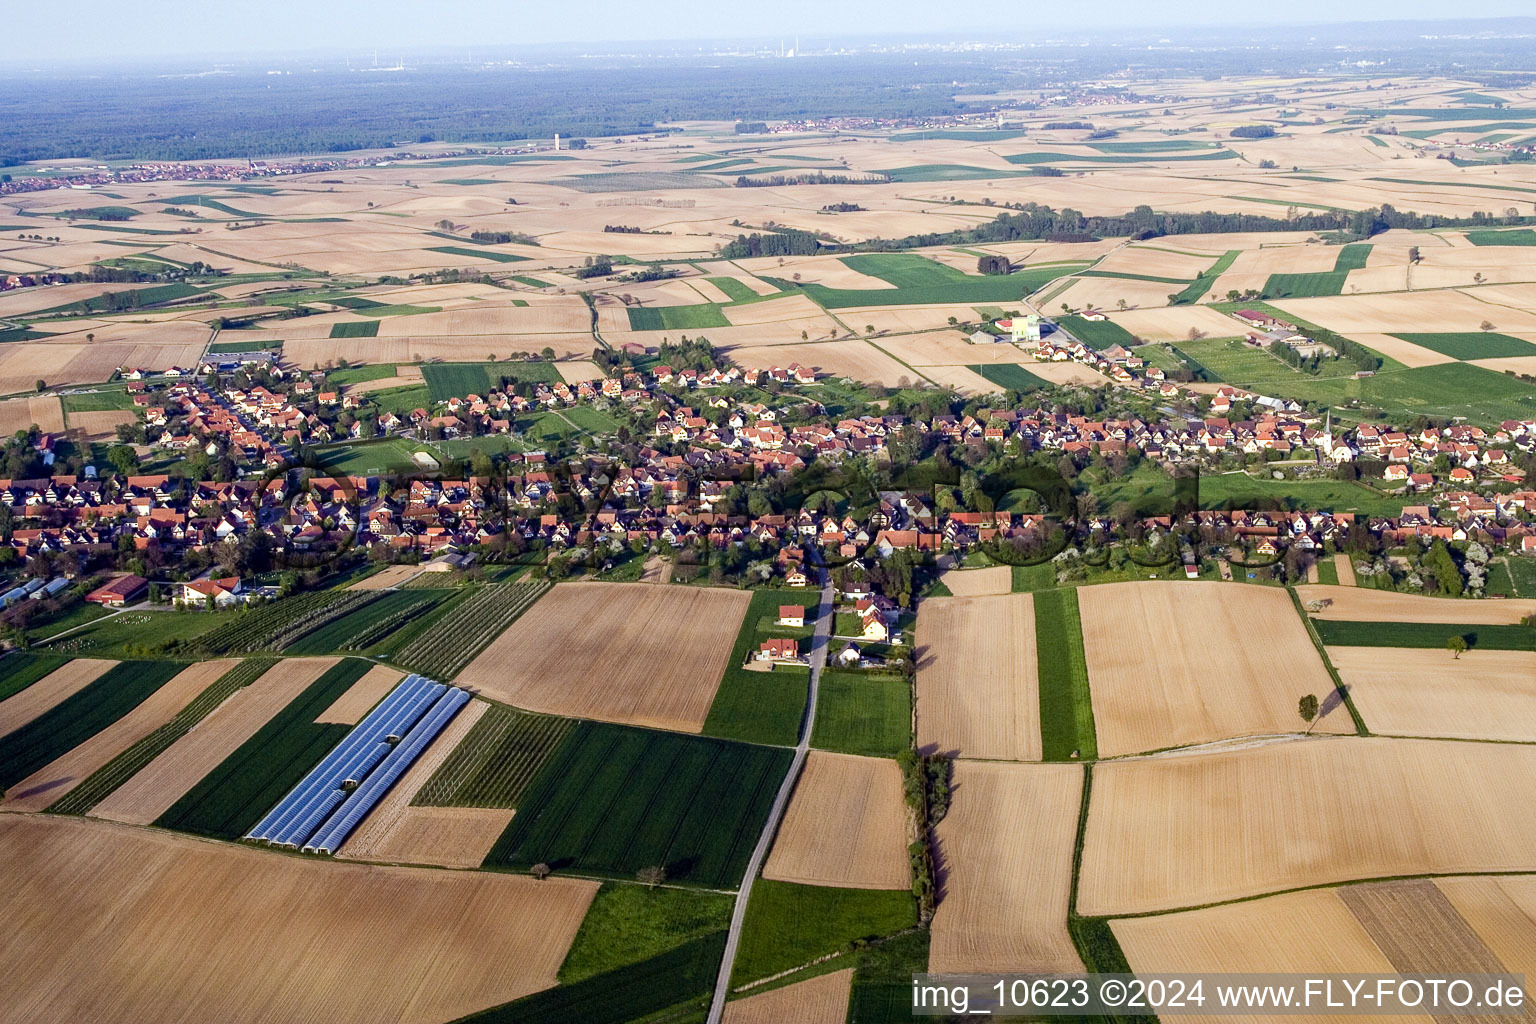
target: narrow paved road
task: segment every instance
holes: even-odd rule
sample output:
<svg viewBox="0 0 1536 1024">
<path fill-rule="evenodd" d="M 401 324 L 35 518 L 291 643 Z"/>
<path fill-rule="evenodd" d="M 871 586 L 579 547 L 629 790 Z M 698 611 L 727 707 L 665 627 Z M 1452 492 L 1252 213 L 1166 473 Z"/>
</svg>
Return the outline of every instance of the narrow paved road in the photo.
<svg viewBox="0 0 1536 1024">
<path fill-rule="evenodd" d="M 833 619 L 834 593 L 829 572 L 823 568 L 820 572 L 821 592 L 809 658 L 811 670 L 807 706 L 793 758 L 749 862 L 735 903 L 725 948 L 707 1020 L 708 1024 L 720 1024 L 730 987 L 730 979 L 743 923 L 753 883 L 760 869 L 806 758 L 816 711 L 820 673 L 826 662 Z"/>
</svg>

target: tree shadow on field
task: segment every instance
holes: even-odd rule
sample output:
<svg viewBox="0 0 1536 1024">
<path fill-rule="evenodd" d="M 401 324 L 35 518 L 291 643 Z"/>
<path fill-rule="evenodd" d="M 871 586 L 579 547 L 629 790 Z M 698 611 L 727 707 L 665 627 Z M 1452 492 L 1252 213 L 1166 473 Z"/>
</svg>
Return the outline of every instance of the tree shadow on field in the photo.
<svg viewBox="0 0 1536 1024">
<path fill-rule="evenodd" d="M 1336 709 L 1343 706 L 1350 689 L 1345 684 L 1341 684 L 1325 695 L 1319 706 L 1318 717 L 1319 721 Z"/>
<path fill-rule="evenodd" d="M 928 839 L 934 874 L 934 907 L 940 906 L 947 893 L 947 882 L 949 873 L 948 862 L 944 844 L 940 839 L 936 828 L 930 831 Z M 963 790 L 965 784 L 956 784 L 952 782 L 950 794 L 950 809 L 953 810 L 955 794 Z"/>
<path fill-rule="evenodd" d="M 931 646 L 927 645 L 914 646 L 912 654 L 912 663 L 915 669 L 920 670 L 931 667 L 933 662 Z"/>
</svg>

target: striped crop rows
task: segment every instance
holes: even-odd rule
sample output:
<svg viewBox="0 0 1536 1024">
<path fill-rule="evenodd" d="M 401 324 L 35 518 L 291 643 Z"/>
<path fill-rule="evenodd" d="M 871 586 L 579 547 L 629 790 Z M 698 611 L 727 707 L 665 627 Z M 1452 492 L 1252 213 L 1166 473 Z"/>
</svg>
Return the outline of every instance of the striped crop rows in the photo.
<svg viewBox="0 0 1536 1024">
<path fill-rule="evenodd" d="M 493 704 L 418 793 L 412 803 L 425 806 L 515 809 L 525 789 L 570 730 L 572 721 L 558 717 L 528 714 Z"/>
<path fill-rule="evenodd" d="M 551 587 L 547 580 L 536 583 L 488 585 L 460 604 L 431 630 L 415 638 L 395 655 L 395 661 L 438 679 L 451 679 L 483 649 Z"/>
<path fill-rule="evenodd" d="M 221 676 L 168 722 L 131 746 L 92 774 L 47 810 L 54 813 L 85 814 L 168 748 L 237 691 L 254 682 L 274 663 L 271 659 L 252 658 L 239 663 Z"/>
</svg>

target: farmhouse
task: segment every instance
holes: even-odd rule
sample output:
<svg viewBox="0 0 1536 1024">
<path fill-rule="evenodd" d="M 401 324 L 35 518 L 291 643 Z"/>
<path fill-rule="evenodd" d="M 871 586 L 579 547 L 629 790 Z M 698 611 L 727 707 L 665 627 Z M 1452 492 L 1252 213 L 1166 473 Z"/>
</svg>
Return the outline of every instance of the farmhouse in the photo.
<svg viewBox="0 0 1536 1024">
<path fill-rule="evenodd" d="M 206 577 L 179 584 L 173 599 L 174 603 L 186 606 L 203 607 L 211 600 L 216 608 L 229 608 L 248 602 L 250 595 L 244 590 L 240 577 L 213 578 Z"/>
<path fill-rule="evenodd" d="M 776 663 L 780 662 L 797 663 L 801 660 L 798 649 L 798 643 L 794 639 L 774 638 L 763 642 L 754 656 L 756 661 Z"/>
<path fill-rule="evenodd" d="M 805 610 L 803 606 L 791 605 L 784 605 L 779 607 L 777 624 L 782 626 L 797 627 L 803 627 L 805 620 Z"/>
<path fill-rule="evenodd" d="M 106 607 L 121 607 L 140 596 L 147 590 L 148 581 L 144 578 L 130 573 L 116 578 L 85 596 L 85 600 Z"/>
<path fill-rule="evenodd" d="M 1290 331 L 1294 330 L 1294 326 L 1279 319 L 1269 314 L 1249 309 L 1243 309 L 1232 313 L 1233 317 L 1251 327 L 1269 330 L 1278 329 Z"/>
</svg>

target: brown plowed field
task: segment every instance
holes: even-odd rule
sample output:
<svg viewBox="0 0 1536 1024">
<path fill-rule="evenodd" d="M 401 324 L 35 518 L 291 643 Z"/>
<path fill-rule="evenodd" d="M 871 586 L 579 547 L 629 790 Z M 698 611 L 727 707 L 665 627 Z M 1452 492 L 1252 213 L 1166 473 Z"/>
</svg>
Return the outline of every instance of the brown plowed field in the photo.
<svg viewBox="0 0 1536 1024">
<path fill-rule="evenodd" d="M 354 725 L 403 679 L 404 675 L 401 671 L 382 665 L 374 665 L 315 719 L 315 723 L 325 723 Z"/>
<path fill-rule="evenodd" d="M 574 583 L 557 585 L 467 666 L 456 682 L 488 696 L 529 710 L 696 733 L 702 729 L 751 595 L 745 591 L 632 584 Z"/>
<path fill-rule="evenodd" d="M 101 659 L 76 659 L 65 664 L 50 674 L 0 703 L 0 736 L 4 736 L 26 724 L 85 687 L 116 665 L 116 661 Z"/>
<path fill-rule="evenodd" d="M 1255 586 L 1183 581 L 1144 581 L 1084 587 L 1078 591 L 1088 672 L 1100 755 L 1106 757 L 1245 736 L 1305 731 L 1306 724 L 1297 713 L 1297 698 L 1310 692 L 1322 700 L 1334 692 L 1334 684 L 1285 590 Z M 1356 731 L 1347 711 L 1338 700 L 1328 700 L 1314 731 L 1348 733 Z"/>
<path fill-rule="evenodd" d="M 146 825 L 157 819 L 191 788 L 259 730 L 277 713 L 339 660 L 334 658 L 281 659 L 247 687 L 239 690 L 187 733 L 91 810 L 92 815 L 132 824 Z"/>
<path fill-rule="evenodd" d="M 1329 601 L 1328 606 L 1313 614 L 1316 618 L 1376 622 L 1439 623 L 1476 625 L 1515 624 L 1527 615 L 1536 614 L 1536 600 L 1524 599 L 1481 600 L 1432 597 L 1353 587 L 1303 586 L 1295 588 L 1305 608 L 1313 600 Z"/>
<path fill-rule="evenodd" d="M 1504 973 L 1505 967 L 1432 880 L 1419 879 L 1341 887 L 1337 895 L 1392 963 L 1394 971 L 1407 974 L 1437 972 Z"/>
<path fill-rule="evenodd" d="M 1073 854 L 1084 773 L 1079 765 L 1024 765 L 961 761 L 954 763 L 952 806 L 936 830 L 942 896 L 933 920 L 929 969 L 936 972 L 1078 972 L 1083 968 L 1067 930 Z"/>
<path fill-rule="evenodd" d="M 386 589 L 397 586 L 421 572 L 423 568 L 419 565 L 392 565 L 352 585 L 346 589 L 357 590 L 371 590 Z"/>
<path fill-rule="evenodd" d="M 0 433 L 7 437 L 36 425 L 44 433 L 61 433 L 65 428 L 62 407 L 58 396 L 41 396 L 29 398 L 18 398 L 0 401 Z"/>
<path fill-rule="evenodd" d="M 1087 915 L 1138 913 L 1231 900 L 1299 886 L 1426 873 L 1536 870 L 1536 821 L 1527 811 L 1536 795 L 1536 746 L 1350 737 L 1276 742 L 1242 749 L 1105 762 L 1095 767 L 1079 889 L 1079 911 Z"/>
<path fill-rule="evenodd" d="M 841 1024 L 846 1019 L 854 969 L 849 968 L 726 1003 L 723 1024 Z"/>
<path fill-rule="evenodd" d="M 1338 553 L 1333 556 L 1340 586 L 1353 587 L 1357 585 L 1354 567 L 1350 555 L 1343 553 Z"/>
<path fill-rule="evenodd" d="M 989 568 L 965 570 L 950 570 L 941 575 L 941 581 L 955 597 L 978 597 L 1008 595 L 1012 588 L 1012 569 L 1008 566 L 993 566 Z"/>
<path fill-rule="evenodd" d="M 192 665 L 180 672 L 117 721 L 7 790 L 4 806 L 7 810 L 40 811 L 59 799 L 113 758 L 172 719 L 181 709 L 237 663 L 239 659 L 222 659 Z"/>
<path fill-rule="evenodd" d="M 1457 658 L 1444 649 L 1372 647 L 1329 647 L 1329 656 L 1371 732 L 1382 734 L 1536 742 L 1536 652 L 1474 649 Z"/>
<path fill-rule="evenodd" d="M 906 889 L 911 878 L 906 849 L 908 839 L 907 812 L 900 769 L 893 760 L 811 750 L 763 871 L 764 878 L 813 885 L 875 889 Z"/>
<path fill-rule="evenodd" d="M 0 819 L 0 861 L 12 867 L 0 907 L 7 924 L 0 946 L 19 967 L 0 978 L 0 1002 L 8 1019 L 19 1021 L 325 1021 L 329 1024 L 437 1024 L 555 985 L 557 970 L 598 886 L 595 882 L 324 862 L 96 821 L 49 816 L 8 815 Z"/>
<path fill-rule="evenodd" d="M 1041 748 L 1033 599 L 1029 594 L 971 598 L 930 598 L 922 602 L 916 629 L 915 652 L 918 668 L 916 688 L 916 730 L 919 749 L 958 753 L 962 757 L 1007 760 L 1040 760 Z"/>
</svg>

